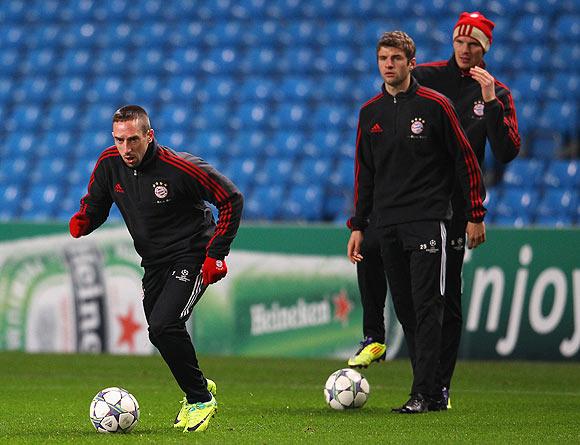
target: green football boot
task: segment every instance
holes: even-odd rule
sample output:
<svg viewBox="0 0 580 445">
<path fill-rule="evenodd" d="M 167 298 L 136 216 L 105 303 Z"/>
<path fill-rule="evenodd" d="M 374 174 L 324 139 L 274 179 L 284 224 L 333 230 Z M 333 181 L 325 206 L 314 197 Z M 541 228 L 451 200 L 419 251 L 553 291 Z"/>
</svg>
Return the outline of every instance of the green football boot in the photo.
<svg viewBox="0 0 580 445">
<path fill-rule="evenodd" d="M 186 426 L 187 420 L 187 414 L 190 407 L 194 404 L 189 404 L 184 396 L 181 402 L 182 406 L 175 419 L 174 424 L 174 428 L 182 428 Z M 207 389 L 211 394 L 213 398 L 217 393 L 217 386 L 215 382 L 210 379 L 206 379 L 207 383 Z"/>
<path fill-rule="evenodd" d="M 377 342 L 375 342 L 371 337 L 367 337 L 360 343 L 360 347 L 356 354 L 348 359 L 348 366 L 352 368 L 366 368 L 373 362 L 379 362 L 385 360 L 386 354 L 386 344 Z"/>
<path fill-rule="evenodd" d="M 198 432 L 205 431 L 208 427 L 211 419 L 217 411 L 217 402 L 212 393 L 211 400 L 206 402 L 200 402 L 192 404 L 189 404 L 187 415 L 187 419 L 185 427 L 183 431 L 186 432 Z"/>
</svg>

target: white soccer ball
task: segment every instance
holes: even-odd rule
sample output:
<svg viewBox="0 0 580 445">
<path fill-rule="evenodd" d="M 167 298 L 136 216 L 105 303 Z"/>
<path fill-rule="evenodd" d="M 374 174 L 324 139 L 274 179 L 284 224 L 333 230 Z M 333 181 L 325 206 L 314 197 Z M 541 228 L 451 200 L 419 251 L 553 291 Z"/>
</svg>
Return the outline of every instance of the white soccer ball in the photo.
<svg viewBox="0 0 580 445">
<path fill-rule="evenodd" d="M 102 390 L 95 395 L 90 405 L 90 419 L 92 424 L 97 431 L 103 433 L 127 433 L 131 431 L 139 420 L 139 405 L 135 397 L 126 390 L 118 387 L 110 387 Z"/>
<path fill-rule="evenodd" d="M 358 372 L 349 368 L 345 368 L 336 371 L 330 375 L 326 382 L 324 390 L 325 399 L 327 403 L 331 408 L 339 410 L 356 408 L 360 408 L 365 404 L 370 393 L 370 386 L 366 378 Z"/>
</svg>

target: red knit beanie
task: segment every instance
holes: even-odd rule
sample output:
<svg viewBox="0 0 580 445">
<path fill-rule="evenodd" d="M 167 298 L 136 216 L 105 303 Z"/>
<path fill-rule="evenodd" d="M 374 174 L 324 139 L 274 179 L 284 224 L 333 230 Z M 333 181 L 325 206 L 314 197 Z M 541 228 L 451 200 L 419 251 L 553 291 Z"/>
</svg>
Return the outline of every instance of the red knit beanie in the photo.
<svg viewBox="0 0 580 445">
<path fill-rule="evenodd" d="M 481 13 L 476 11 L 471 13 L 467 12 L 462 12 L 455 26 L 453 33 L 453 40 L 459 36 L 468 36 L 477 40 L 483 48 L 484 52 L 487 52 L 492 42 L 492 31 L 495 25 L 492 21 L 488 19 Z"/>
</svg>

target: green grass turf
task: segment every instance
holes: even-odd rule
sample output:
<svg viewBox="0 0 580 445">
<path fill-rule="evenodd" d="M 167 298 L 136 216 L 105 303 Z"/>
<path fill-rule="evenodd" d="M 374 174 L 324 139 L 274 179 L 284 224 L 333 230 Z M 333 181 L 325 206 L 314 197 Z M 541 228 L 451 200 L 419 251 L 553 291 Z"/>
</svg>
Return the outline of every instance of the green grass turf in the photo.
<svg viewBox="0 0 580 445">
<path fill-rule="evenodd" d="M 205 433 L 185 434 L 171 427 L 182 395 L 159 356 L 30 355 L 2 351 L 0 355 L 0 443 L 13 444 L 144 443 L 167 444 L 200 443 L 232 444 L 339 443 L 561 443 L 580 443 L 580 363 L 460 362 L 457 368 L 452 396 L 453 410 L 409 416 L 390 413 L 390 408 L 405 402 L 410 382 L 409 362 L 401 360 L 374 365 L 363 372 L 371 384 L 371 397 L 361 410 L 333 411 L 324 404 L 322 387 L 329 374 L 344 365 L 343 361 L 326 360 L 201 357 L 200 362 L 207 376 L 217 380 L 219 411 Z M 141 406 L 141 418 L 134 431 L 127 435 L 103 435 L 95 432 L 88 419 L 89 404 L 96 392 L 106 386 L 123 386 L 136 396 Z"/>
</svg>

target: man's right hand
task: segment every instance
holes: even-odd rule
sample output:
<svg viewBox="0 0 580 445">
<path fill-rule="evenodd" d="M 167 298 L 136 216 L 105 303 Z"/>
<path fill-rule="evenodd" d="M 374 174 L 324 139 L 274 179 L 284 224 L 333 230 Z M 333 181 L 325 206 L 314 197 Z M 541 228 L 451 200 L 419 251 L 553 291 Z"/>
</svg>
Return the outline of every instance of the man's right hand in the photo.
<svg viewBox="0 0 580 445">
<path fill-rule="evenodd" d="M 362 231 L 357 230 L 353 230 L 351 233 L 350 238 L 347 245 L 347 256 L 351 262 L 354 264 L 363 260 L 363 256 L 361 254 L 361 249 L 362 243 L 364 236 Z"/>
<path fill-rule="evenodd" d="M 69 220 L 69 230 L 71 235 L 75 238 L 79 238 L 84 235 L 85 235 L 89 232 L 90 224 L 90 219 L 84 214 L 78 212 Z"/>
</svg>

